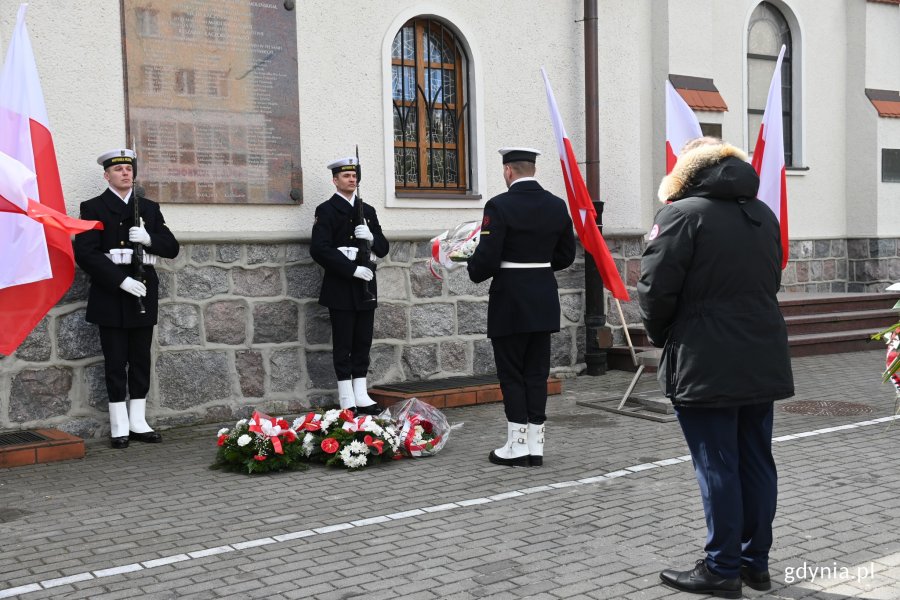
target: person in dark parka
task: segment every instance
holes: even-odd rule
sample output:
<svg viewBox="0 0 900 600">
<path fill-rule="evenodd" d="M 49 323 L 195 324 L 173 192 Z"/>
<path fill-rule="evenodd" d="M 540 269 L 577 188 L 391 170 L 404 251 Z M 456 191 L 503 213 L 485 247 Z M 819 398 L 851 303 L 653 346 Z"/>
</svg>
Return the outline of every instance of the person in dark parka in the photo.
<svg viewBox="0 0 900 600">
<path fill-rule="evenodd" d="M 361 414 L 379 414 L 380 408 L 367 394 L 367 379 L 374 324 L 374 312 L 377 306 L 377 281 L 374 263 L 364 258 L 363 244 L 368 241 L 371 253 L 380 258 L 387 254 L 389 246 L 380 226 L 375 208 L 362 202 L 363 220 L 358 219 L 360 199 L 357 194 L 359 167 L 356 157 L 348 157 L 329 164 L 327 168 L 331 170 L 336 191 L 331 197 L 316 208 L 310 248 L 311 257 L 325 269 L 318 303 L 328 308 L 332 327 L 333 363 L 338 382 L 339 403 L 342 409 L 352 409 Z"/>
<path fill-rule="evenodd" d="M 87 321 L 98 325 L 104 358 L 111 428 L 111 444 L 113 448 L 127 448 L 129 439 L 151 443 L 159 443 L 162 437 L 147 424 L 145 416 L 146 399 L 149 389 L 151 365 L 150 347 L 158 313 L 158 277 L 154 267 L 158 257 L 175 258 L 179 251 L 179 244 L 165 223 L 159 205 L 151 200 L 139 196 L 140 227 L 134 223 L 133 186 L 136 164 L 134 151 L 127 149 L 108 151 L 98 158 L 109 186 L 101 195 L 82 203 L 80 209 L 81 219 L 102 221 L 104 230 L 90 230 L 76 235 L 73 245 L 75 260 L 91 279 L 86 316 Z M 144 253 L 142 279 L 137 281 L 131 254 L 139 243 Z M 146 313 L 139 313 L 138 298 L 142 301 Z M 129 399 L 126 407 L 126 391 Z"/>
<path fill-rule="evenodd" d="M 542 466 L 550 356 L 551 333 L 560 330 L 560 307 L 557 283 L 554 272 L 572 265 L 575 255 L 574 231 L 565 201 L 543 189 L 534 177 L 537 150 L 526 148 L 503 148 L 503 173 L 508 191 L 490 199 L 484 208 L 480 241 L 467 265 L 469 278 L 476 284 L 493 277 L 489 290 L 487 335 L 491 340 L 507 418 L 507 439 L 504 445 L 490 453 L 489 460 L 496 464 L 511 466 Z"/>
<path fill-rule="evenodd" d="M 707 525 L 706 556 L 690 571 L 664 570 L 660 575 L 663 583 L 678 590 L 730 598 L 741 598 L 742 580 L 756 590 L 770 589 L 768 561 L 777 496 L 777 473 L 771 451 L 773 402 L 795 394 L 785 324 L 776 297 L 781 281 L 781 252 L 779 224 L 773 212 L 756 197 L 760 180 L 742 151 L 715 138 L 700 138 L 686 144 L 672 172 L 660 184 L 659 199 L 667 204 L 657 213 L 642 260 L 638 290 L 642 321 L 653 346 L 664 347 L 658 376 L 665 395 L 672 401 L 690 451 L 701 491 Z"/>
</svg>

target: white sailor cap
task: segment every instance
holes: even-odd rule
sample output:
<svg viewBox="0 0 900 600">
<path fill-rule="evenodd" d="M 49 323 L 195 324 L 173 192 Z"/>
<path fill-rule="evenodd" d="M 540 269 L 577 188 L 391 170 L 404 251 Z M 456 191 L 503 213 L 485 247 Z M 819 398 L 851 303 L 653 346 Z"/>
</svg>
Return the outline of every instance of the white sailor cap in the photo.
<svg viewBox="0 0 900 600">
<path fill-rule="evenodd" d="M 100 155 L 97 159 L 97 163 L 103 166 L 104 169 L 117 164 L 128 164 L 134 166 L 136 159 L 136 154 L 133 150 L 125 148 L 127 149 L 116 149 L 108 151 Z"/>
<path fill-rule="evenodd" d="M 531 148 L 517 147 L 506 147 L 498 149 L 498 151 L 503 157 L 503 164 L 521 161 L 535 163 L 536 161 L 536 157 L 542 153 L 539 150 Z"/>
<path fill-rule="evenodd" d="M 345 157 L 328 164 L 326 168 L 332 171 L 333 175 L 336 175 L 344 171 L 356 171 L 359 165 L 358 159 L 354 157 Z"/>
</svg>

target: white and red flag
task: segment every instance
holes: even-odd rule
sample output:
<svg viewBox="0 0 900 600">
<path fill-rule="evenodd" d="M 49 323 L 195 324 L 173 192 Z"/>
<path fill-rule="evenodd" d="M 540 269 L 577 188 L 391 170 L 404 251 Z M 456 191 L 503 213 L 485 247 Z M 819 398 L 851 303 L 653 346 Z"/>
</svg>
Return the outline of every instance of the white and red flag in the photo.
<svg viewBox="0 0 900 600">
<path fill-rule="evenodd" d="M 772 209 L 779 221 L 781 237 L 782 257 L 782 270 L 787 265 L 789 254 L 788 219 L 787 208 L 786 171 L 784 152 L 782 93 L 782 63 L 786 47 L 782 45 L 770 84 L 766 106 L 752 159 L 752 165 L 759 175 L 760 183 L 757 197 Z"/>
<path fill-rule="evenodd" d="M 571 143 L 567 136 L 550 83 L 543 68 L 541 70 L 545 85 L 548 103 L 562 168 L 570 211 L 577 234 L 585 250 L 591 254 L 601 276 L 604 285 L 617 300 L 629 301 L 629 296 L 609 250 L 596 223 L 596 212 L 577 163 Z"/>
<path fill-rule="evenodd" d="M 3 211 L 0 215 L 0 354 L 10 355 L 70 287 L 74 277 L 74 258 L 69 234 L 64 230 L 44 225 L 26 216 Z M 23 195 L 41 205 L 65 215 L 65 208 L 52 138 L 33 53 L 25 25 L 26 4 L 19 6 L 17 20 L 0 78 L 0 150 L 37 176 L 21 183 Z M 21 209 L 22 199 L 6 198 Z"/>
<path fill-rule="evenodd" d="M 693 111 L 677 91 L 667 78 L 666 83 L 666 173 L 670 174 L 677 160 L 678 154 L 686 143 L 703 135 L 698 119 Z"/>
</svg>

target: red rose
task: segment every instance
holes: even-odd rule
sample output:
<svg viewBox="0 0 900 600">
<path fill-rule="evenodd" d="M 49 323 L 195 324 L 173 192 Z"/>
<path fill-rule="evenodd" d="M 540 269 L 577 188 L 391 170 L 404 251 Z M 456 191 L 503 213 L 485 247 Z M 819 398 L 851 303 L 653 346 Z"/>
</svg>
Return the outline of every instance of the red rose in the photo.
<svg viewBox="0 0 900 600">
<path fill-rule="evenodd" d="M 219 446 L 223 446 L 228 437 L 227 433 L 222 435 L 220 437 L 219 435 L 217 445 Z"/>
<path fill-rule="evenodd" d="M 353 412 L 349 409 L 345 409 L 340 412 L 339 417 L 344 421 L 353 421 L 355 417 L 354 418 Z"/>
<path fill-rule="evenodd" d="M 281 434 L 285 441 L 289 443 L 292 442 L 296 441 L 297 437 L 293 430 L 288 429 L 288 430 L 284 432 Z"/>
<path fill-rule="evenodd" d="M 258 461 L 262 461 L 266 460 L 267 457 L 264 455 L 255 455 L 253 458 Z"/>
<path fill-rule="evenodd" d="M 321 442 L 321 446 L 322 450 L 328 454 L 332 454 L 338 451 L 340 444 L 336 439 L 332 438 L 326 438 Z"/>
<path fill-rule="evenodd" d="M 430 421 L 424 420 L 423 419 L 420 423 L 425 433 L 432 433 L 433 429 L 433 425 Z"/>
<path fill-rule="evenodd" d="M 289 423 L 286 420 L 282 419 L 277 421 L 277 425 L 283 430 L 289 429 L 290 427 Z"/>
</svg>

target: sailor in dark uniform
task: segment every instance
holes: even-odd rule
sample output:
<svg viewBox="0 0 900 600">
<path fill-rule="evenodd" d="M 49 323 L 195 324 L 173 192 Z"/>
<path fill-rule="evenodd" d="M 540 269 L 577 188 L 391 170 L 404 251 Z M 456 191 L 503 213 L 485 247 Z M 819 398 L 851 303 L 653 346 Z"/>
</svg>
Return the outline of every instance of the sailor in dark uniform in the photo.
<svg viewBox="0 0 900 600">
<path fill-rule="evenodd" d="M 366 378 L 369 365 L 374 323 L 374 312 L 377 305 L 377 281 L 375 275 L 375 266 L 367 252 L 383 258 L 387 253 L 389 246 L 378 221 L 375 208 L 362 202 L 363 218 L 359 218 L 360 199 L 356 193 L 359 174 L 359 164 L 356 158 L 350 157 L 335 161 L 326 167 L 332 171 L 336 194 L 316 208 L 310 250 L 311 257 L 325 269 L 318 303 L 328 308 L 332 327 L 333 363 L 338 382 L 339 401 L 341 409 L 351 409 L 361 414 L 379 414 L 380 408 L 368 395 Z"/>
<path fill-rule="evenodd" d="M 564 201 L 541 187 L 534 177 L 536 156 L 541 152 L 527 148 L 502 148 L 503 176 L 509 190 L 491 199 L 485 204 L 480 241 L 468 264 L 469 279 L 477 283 L 493 278 L 489 291 L 487 335 L 491 340 L 508 423 L 506 444 L 490 453 L 491 463 L 512 466 L 538 466 L 542 464 L 545 414 L 550 359 L 551 333 L 560 330 L 560 306 L 555 272 L 571 265 L 575 256 L 575 244 L 572 223 Z"/>
<path fill-rule="evenodd" d="M 150 443 L 159 443 L 162 437 L 148 425 L 145 418 L 146 397 L 149 390 L 151 364 L 150 347 L 158 310 L 158 279 L 154 266 L 158 257 L 175 258 L 180 245 L 166 226 L 158 204 L 143 197 L 139 198 L 140 227 L 134 224 L 133 185 L 136 166 L 135 153 L 128 149 L 117 149 L 105 153 L 96 160 L 104 167 L 104 177 L 110 185 L 104 193 L 81 204 L 80 215 L 82 219 L 102 221 L 104 230 L 90 230 L 76 235 L 73 246 L 76 262 L 91 278 L 86 317 L 87 321 L 98 325 L 104 358 L 111 430 L 111 444 L 113 448 L 127 448 L 130 439 Z M 143 276 L 136 280 L 132 257 L 139 244 L 143 251 Z M 143 302 L 145 314 L 139 313 L 138 298 Z M 129 399 L 126 407 L 126 390 Z"/>
</svg>

